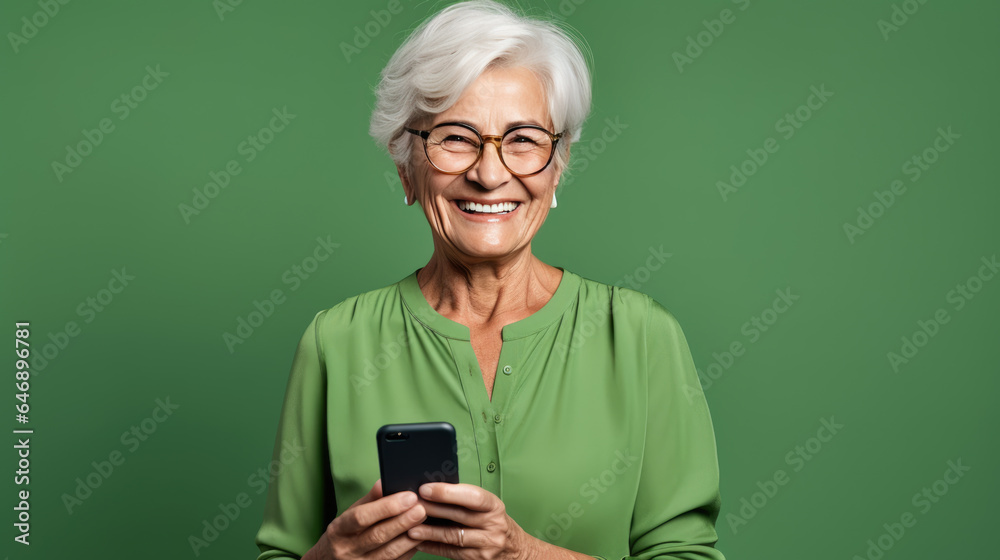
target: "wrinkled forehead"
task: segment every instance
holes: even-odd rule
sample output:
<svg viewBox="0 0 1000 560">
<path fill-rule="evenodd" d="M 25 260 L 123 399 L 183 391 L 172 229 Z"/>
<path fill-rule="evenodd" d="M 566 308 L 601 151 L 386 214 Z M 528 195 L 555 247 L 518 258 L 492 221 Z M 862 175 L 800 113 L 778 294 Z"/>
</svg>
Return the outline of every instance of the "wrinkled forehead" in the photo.
<svg viewBox="0 0 1000 560">
<path fill-rule="evenodd" d="M 454 104 L 443 112 L 425 116 L 419 125 L 427 129 L 444 122 L 459 122 L 473 127 L 484 134 L 499 134 L 515 126 L 530 124 L 551 130 L 552 126 L 544 84 L 535 73 L 525 68 L 492 68 L 487 70 L 465 89 Z"/>
</svg>

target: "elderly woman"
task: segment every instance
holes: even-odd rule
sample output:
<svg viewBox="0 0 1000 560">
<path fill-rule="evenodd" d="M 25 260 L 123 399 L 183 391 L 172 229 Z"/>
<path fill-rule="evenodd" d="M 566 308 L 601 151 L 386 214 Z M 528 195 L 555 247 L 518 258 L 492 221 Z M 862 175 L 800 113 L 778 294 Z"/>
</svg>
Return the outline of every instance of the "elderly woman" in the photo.
<svg viewBox="0 0 1000 560">
<path fill-rule="evenodd" d="M 376 560 L 444 557 L 463 560 L 604 559 L 724 559 L 714 546 L 720 502 L 718 465 L 711 418 L 682 329 L 666 309 L 644 293 L 600 283 L 534 257 L 530 244 L 556 202 L 555 190 L 590 106 L 590 71 L 577 45 L 556 25 L 516 14 L 498 3 L 479 1 L 451 5 L 421 25 L 398 50 L 383 71 L 371 124 L 372 135 L 387 147 L 398 168 L 408 204 L 419 204 L 429 222 L 434 249 L 427 264 L 394 284 L 347 299 L 315 316 L 297 346 L 282 410 L 264 519 L 256 539 L 261 560 L 281 558 Z M 426 483 L 418 491 L 382 495 L 374 434 L 384 424 L 447 420 L 457 429 L 460 484 Z M 454 521 L 452 526 L 422 523 L 429 517 Z"/>
</svg>

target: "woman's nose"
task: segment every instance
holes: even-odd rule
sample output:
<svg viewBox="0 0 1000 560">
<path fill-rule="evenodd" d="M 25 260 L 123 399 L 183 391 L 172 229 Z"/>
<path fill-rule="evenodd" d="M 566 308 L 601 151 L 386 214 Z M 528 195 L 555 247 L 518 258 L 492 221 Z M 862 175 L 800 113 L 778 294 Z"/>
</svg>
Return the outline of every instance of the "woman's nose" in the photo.
<svg viewBox="0 0 1000 560">
<path fill-rule="evenodd" d="M 499 141 L 486 140 L 483 146 L 483 151 L 479 160 L 470 170 L 470 179 L 482 185 L 483 187 L 492 189 L 502 185 L 510 179 L 511 175 L 504 165 L 500 156 L 500 145 Z"/>
</svg>

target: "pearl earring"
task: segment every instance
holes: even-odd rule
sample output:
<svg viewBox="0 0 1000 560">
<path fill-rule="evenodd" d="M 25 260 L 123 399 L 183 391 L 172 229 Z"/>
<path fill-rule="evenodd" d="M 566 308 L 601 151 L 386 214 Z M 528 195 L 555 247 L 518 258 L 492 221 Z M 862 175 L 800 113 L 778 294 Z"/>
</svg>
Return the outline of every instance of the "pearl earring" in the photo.
<svg viewBox="0 0 1000 560">
<path fill-rule="evenodd" d="M 556 208 L 557 206 L 557 202 L 555 192 L 553 195 L 552 204 L 551 202 L 550 208 Z"/>
<path fill-rule="evenodd" d="M 408 198 L 405 194 L 404 197 L 404 205 L 408 205 Z"/>
</svg>

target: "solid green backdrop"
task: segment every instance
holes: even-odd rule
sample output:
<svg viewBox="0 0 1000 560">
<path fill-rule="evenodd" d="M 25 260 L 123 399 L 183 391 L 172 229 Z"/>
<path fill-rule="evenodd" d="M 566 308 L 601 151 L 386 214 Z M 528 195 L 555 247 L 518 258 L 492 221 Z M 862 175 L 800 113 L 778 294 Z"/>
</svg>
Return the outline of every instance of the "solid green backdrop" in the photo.
<svg viewBox="0 0 1000 560">
<path fill-rule="evenodd" d="M 519 3 L 533 14 L 551 13 L 584 36 L 594 56 L 594 106 L 554 209 L 532 246 L 542 260 L 596 280 L 625 285 L 650 294 L 676 314 L 687 335 L 714 418 L 722 476 L 721 548 L 730 559 L 980 558 L 995 519 L 987 498 L 996 494 L 997 357 L 1000 293 L 996 171 L 998 5 L 967 1 L 798 2 L 794 1 L 622 2 L 551 0 Z M 366 134 L 378 72 L 411 28 L 448 2 L 377 0 L 366 2 L 71 2 L 15 0 L 0 6 L 3 126 L 0 237 L 3 283 L 0 316 L 12 347 L 16 321 L 29 321 L 33 357 L 28 424 L 16 422 L 17 389 L 8 381 L 4 425 L 35 430 L 30 442 L 30 547 L 15 543 L 17 437 L 10 433 L 3 460 L 6 539 L 0 555 L 16 558 L 254 558 L 268 464 L 292 352 L 313 314 L 350 296 L 395 282 L 427 262 L 432 247 L 420 208 L 405 206 L 393 165 Z M 239 514 L 197 552 L 189 541 L 226 510 Z M 330 257 L 311 266 L 315 250 Z"/>
</svg>

